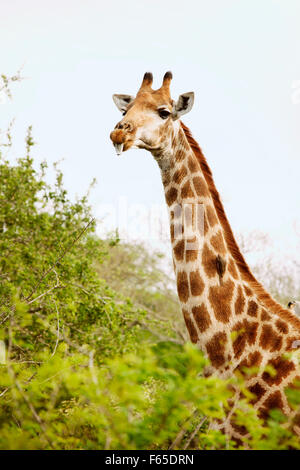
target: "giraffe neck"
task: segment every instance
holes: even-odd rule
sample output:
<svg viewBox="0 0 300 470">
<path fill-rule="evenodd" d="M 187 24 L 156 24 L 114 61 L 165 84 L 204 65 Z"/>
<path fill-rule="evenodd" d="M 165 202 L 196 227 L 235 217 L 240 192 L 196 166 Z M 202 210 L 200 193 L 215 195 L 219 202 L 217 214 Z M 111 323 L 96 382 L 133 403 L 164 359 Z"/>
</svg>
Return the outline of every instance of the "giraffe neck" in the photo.
<svg viewBox="0 0 300 470">
<path fill-rule="evenodd" d="M 236 243 L 206 161 L 199 147 L 192 137 L 188 129 L 181 123 L 175 130 L 170 146 L 153 154 L 160 166 L 166 201 L 170 211 L 170 228 L 174 267 L 177 285 L 178 295 L 186 325 L 192 341 L 198 345 L 209 357 L 211 365 L 208 374 L 215 372 L 222 377 L 229 377 L 237 370 L 244 374 L 245 367 L 258 370 L 246 379 L 248 389 L 255 396 L 253 403 L 263 417 L 267 417 L 269 410 L 273 408 L 280 408 L 286 415 L 294 416 L 294 412 L 288 403 L 284 390 L 300 377 L 299 365 L 296 359 L 286 359 L 286 353 L 292 353 L 300 347 L 300 321 L 293 313 L 277 304 L 256 280 L 249 269 Z M 231 435 L 241 439 L 241 434 L 233 429 L 229 414 L 222 426 Z M 271 376 L 265 369 L 269 366 L 276 370 L 275 376 Z M 300 435 L 300 415 L 294 431 Z"/>
<path fill-rule="evenodd" d="M 264 324 L 270 317 L 266 310 L 277 310 L 272 322 L 285 320 L 291 323 L 291 330 L 300 331 L 300 323 L 294 315 L 283 309 L 266 293 L 252 275 L 236 245 L 229 225 L 226 218 L 227 228 L 221 213 L 223 208 L 215 187 L 207 183 L 207 176 L 203 171 L 206 161 L 201 165 L 187 136 L 182 123 L 175 131 L 171 146 L 163 151 L 154 155 L 160 165 L 166 200 L 170 214 L 170 228 L 172 248 L 178 295 L 184 317 L 192 342 L 196 343 L 209 357 L 213 368 L 222 375 L 229 375 L 245 360 L 249 360 L 249 351 L 256 351 L 253 360 L 269 360 L 269 354 L 257 345 L 257 340 L 263 333 Z M 279 327 L 272 333 L 274 345 L 273 350 L 280 350 L 283 344 Z M 242 330 L 247 330 L 247 337 L 237 342 L 232 341 L 233 333 L 238 334 Z"/>
<path fill-rule="evenodd" d="M 160 165 L 166 200 L 170 213 L 170 227 L 174 266 L 177 283 L 178 295 L 185 321 L 192 341 L 209 353 L 209 339 L 213 350 L 216 341 L 220 344 L 225 341 L 225 335 L 230 333 L 230 320 L 233 313 L 234 281 L 240 278 L 232 257 L 226 245 L 222 226 L 218 218 L 212 197 L 198 161 L 188 142 L 183 130 L 180 125 L 172 141 L 172 147 L 168 149 L 169 155 L 154 155 Z M 219 369 L 232 358 L 222 353 L 221 347 L 220 354 L 212 360 L 213 366 Z M 218 260 L 223 267 L 218 266 Z"/>
</svg>

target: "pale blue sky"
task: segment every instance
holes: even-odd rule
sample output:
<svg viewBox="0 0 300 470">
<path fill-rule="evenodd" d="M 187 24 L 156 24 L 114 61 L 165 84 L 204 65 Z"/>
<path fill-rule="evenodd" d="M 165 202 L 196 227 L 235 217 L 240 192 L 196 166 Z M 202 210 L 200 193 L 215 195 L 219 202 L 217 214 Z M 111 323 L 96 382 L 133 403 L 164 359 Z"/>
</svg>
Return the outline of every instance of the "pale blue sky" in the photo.
<svg viewBox="0 0 300 470">
<path fill-rule="evenodd" d="M 111 99 L 113 93 L 136 93 L 144 72 L 150 70 L 154 75 L 154 86 L 160 86 L 163 74 L 169 69 L 173 71 L 172 95 L 175 99 L 181 93 L 194 90 L 196 98 L 193 110 L 184 119 L 201 146 L 213 171 L 217 186 L 221 192 L 229 218 L 235 232 L 256 229 L 267 232 L 283 251 L 291 251 L 296 244 L 295 223 L 300 228 L 300 193 L 299 189 L 300 155 L 300 0 L 180 0 L 125 1 L 61 0 L 0 0 L 0 72 L 12 74 L 25 62 L 23 74 L 29 78 L 14 88 L 14 101 L 0 104 L 0 129 L 15 115 L 15 154 L 21 151 L 26 126 L 32 124 L 37 147 L 34 152 L 38 160 L 46 159 L 50 162 L 65 158 L 62 164 L 67 188 L 72 195 L 84 193 L 93 177 L 99 181 L 91 196 L 96 215 L 102 215 L 101 204 L 116 204 L 120 196 L 126 197 L 130 204 L 164 204 L 163 192 L 158 169 L 150 154 L 134 149 L 117 159 L 108 136 L 120 116 Z"/>
</svg>

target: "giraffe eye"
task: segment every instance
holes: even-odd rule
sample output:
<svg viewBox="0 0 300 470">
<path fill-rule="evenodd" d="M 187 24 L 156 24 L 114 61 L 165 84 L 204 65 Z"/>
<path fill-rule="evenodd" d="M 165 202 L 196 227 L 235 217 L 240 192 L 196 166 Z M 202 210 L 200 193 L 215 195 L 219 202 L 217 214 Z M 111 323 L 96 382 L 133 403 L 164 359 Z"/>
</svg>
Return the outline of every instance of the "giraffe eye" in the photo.
<svg viewBox="0 0 300 470">
<path fill-rule="evenodd" d="M 171 114 L 170 111 L 169 111 L 166 109 L 159 109 L 158 112 L 161 118 L 163 119 L 167 119 L 170 115 Z"/>
<path fill-rule="evenodd" d="M 125 116 L 127 112 L 126 110 L 124 111 L 123 111 L 122 115 Z"/>
</svg>

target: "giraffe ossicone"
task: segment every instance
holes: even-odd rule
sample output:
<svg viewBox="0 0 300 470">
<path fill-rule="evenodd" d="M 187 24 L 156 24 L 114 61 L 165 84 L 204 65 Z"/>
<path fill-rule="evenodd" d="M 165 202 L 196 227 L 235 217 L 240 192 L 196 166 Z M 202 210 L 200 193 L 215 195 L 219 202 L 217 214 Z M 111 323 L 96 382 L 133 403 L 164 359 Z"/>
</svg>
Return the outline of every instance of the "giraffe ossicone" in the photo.
<svg viewBox="0 0 300 470">
<path fill-rule="evenodd" d="M 253 402 L 262 417 L 266 417 L 270 409 L 278 408 L 293 420 L 294 431 L 300 435 L 300 418 L 291 407 L 284 392 L 290 386 L 300 386 L 300 375 L 299 364 L 292 354 L 300 348 L 300 319 L 289 309 L 285 309 L 270 296 L 252 274 L 237 244 L 225 213 L 221 199 L 214 183 L 211 171 L 199 146 L 188 129 L 178 118 L 191 110 L 194 102 L 194 92 L 183 93 L 176 102 L 170 96 L 171 71 L 166 73 L 161 87 L 156 90 L 152 89 L 153 76 L 147 71 L 137 95 L 114 95 L 113 99 L 123 116 L 110 135 L 117 152 L 138 148 L 150 151 L 160 167 L 163 186 L 170 216 L 170 235 L 178 295 L 186 325 L 192 342 L 197 344 L 209 358 L 211 365 L 210 372 L 226 378 L 238 372 L 244 373 L 245 368 L 256 368 L 257 372 L 247 378 L 247 386 L 254 397 Z M 234 428 L 229 415 L 220 427 L 237 440 L 243 437 L 241 430 Z M 275 369 L 275 375 L 268 373 L 268 365 Z"/>
</svg>

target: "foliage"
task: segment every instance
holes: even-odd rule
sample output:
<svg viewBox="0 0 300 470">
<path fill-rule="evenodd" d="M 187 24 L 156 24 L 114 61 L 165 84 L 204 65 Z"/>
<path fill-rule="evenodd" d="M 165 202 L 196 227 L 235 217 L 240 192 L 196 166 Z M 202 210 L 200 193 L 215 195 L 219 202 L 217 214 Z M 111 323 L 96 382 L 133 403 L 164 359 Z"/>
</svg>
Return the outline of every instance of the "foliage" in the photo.
<svg viewBox="0 0 300 470">
<path fill-rule="evenodd" d="M 162 267 L 166 265 L 166 257 L 163 253 L 157 252 L 149 252 L 142 243 L 138 243 L 132 244 L 118 241 L 118 234 L 115 234 L 114 238 L 111 236 L 108 240 L 104 240 L 107 251 L 107 255 L 102 262 L 97 265 L 97 270 L 100 277 L 105 279 L 113 289 L 124 295 L 129 296 L 136 306 L 140 306 L 142 309 L 147 311 L 148 317 L 158 320 L 158 323 L 164 322 L 164 330 L 168 330 L 170 334 L 180 342 L 186 342 L 189 338 L 180 309 L 175 286 L 175 282 Z"/>
<path fill-rule="evenodd" d="M 9 99 L 12 99 L 12 96 L 11 87 L 13 83 L 21 81 L 23 78 L 21 75 L 22 68 L 20 68 L 15 75 L 11 76 L 7 76 L 6 74 L 1 74 L 0 77 L 0 93 L 4 93 Z"/>
</svg>

